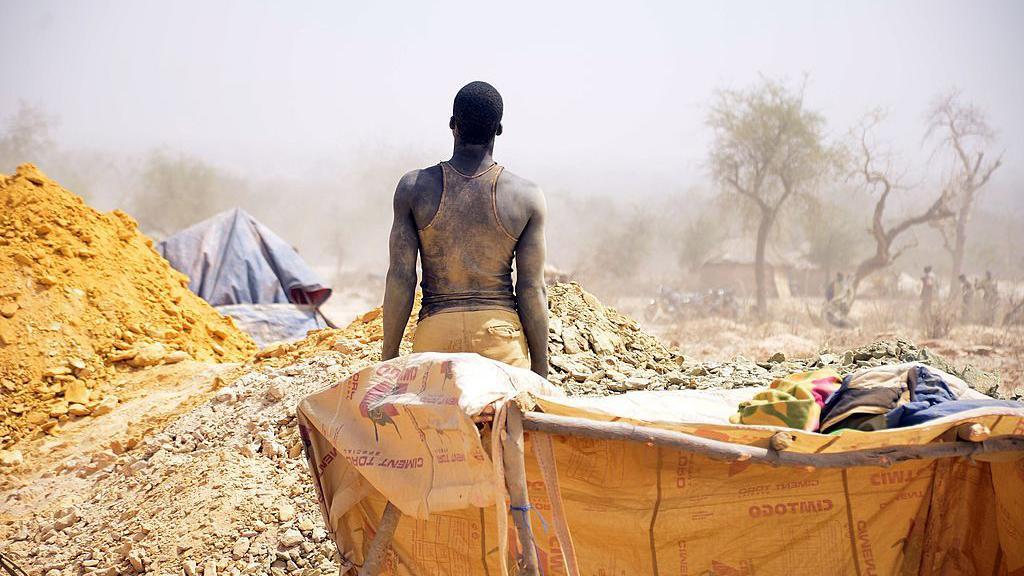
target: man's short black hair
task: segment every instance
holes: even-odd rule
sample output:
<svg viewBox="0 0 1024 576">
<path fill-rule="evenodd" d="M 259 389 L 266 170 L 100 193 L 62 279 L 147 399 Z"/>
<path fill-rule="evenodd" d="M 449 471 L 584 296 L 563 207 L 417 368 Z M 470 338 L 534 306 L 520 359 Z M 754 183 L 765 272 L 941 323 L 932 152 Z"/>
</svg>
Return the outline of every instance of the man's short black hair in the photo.
<svg viewBox="0 0 1024 576">
<path fill-rule="evenodd" d="M 453 108 L 453 115 L 460 137 L 464 142 L 472 144 L 485 144 L 491 141 L 498 132 L 503 112 L 503 104 L 502 97 L 495 88 L 486 82 L 474 81 L 461 88 L 455 98 Z"/>
</svg>

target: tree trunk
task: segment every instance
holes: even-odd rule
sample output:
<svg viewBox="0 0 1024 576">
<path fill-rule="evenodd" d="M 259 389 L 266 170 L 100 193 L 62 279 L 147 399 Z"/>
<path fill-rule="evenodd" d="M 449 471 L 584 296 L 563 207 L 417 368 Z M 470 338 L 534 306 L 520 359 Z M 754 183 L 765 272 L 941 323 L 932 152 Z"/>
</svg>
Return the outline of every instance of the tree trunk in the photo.
<svg viewBox="0 0 1024 576">
<path fill-rule="evenodd" d="M 851 308 L 856 299 L 859 289 L 860 284 L 867 278 L 873 274 L 889 266 L 891 263 L 884 255 L 876 255 L 863 261 L 857 266 L 852 283 L 852 289 L 853 297 L 850 303 Z"/>
<path fill-rule="evenodd" d="M 966 226 L 967 214 L 962 212 L 956 216 L 954 245 L 952 253 L 952 269 L 950 285 L 950 298 L 959 301 L 961 289 L 959 277 L 963 272 L 963 266 L 965 254 L 966 240 Z"/>
<path fill-rule="evenodd" d="M 755 273 L 756 305 L 755 310 L 758 317 L 762 319 L 767 318 L 767 287 L 765 269 L 765 255 L 767 240 L 775 217 L 769 213 L 762 213 L 757 232 L 757 241 L 755 255 Z"/>
</svg>

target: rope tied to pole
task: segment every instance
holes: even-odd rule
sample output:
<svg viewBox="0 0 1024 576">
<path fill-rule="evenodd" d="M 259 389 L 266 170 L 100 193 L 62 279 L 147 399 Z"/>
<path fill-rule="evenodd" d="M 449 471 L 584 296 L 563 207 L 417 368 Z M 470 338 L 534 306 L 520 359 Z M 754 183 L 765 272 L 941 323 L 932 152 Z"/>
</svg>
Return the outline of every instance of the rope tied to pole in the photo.
<svg viewBox="0 0 1024 576">
<path fill-rule="evenodd" d="M 528 521 L 530 511 L 535 511 L 541 523 L 542 528 L 546 533 L 548 530 L 548 525 L 543 516 L 540 512 L 536 512 L 534 508 L 531 504 L 529 504 L 522 506 L 510 506 L 510 510 L 512 511 L 524 513 Z"/>
<path fill-rule="evenodd" d="M 532 505 L 528 503 L 528 504 L 521 506 L 510 505 L 510 510 L 514 512 L 519 512 L 524 514 L 525 522 L 529 523 L 530 517 L 530 512 L 534 511 L 540 520 L 543 531 L 546 533 L 548 532 L 548 526 L 542 514 L 536 511 Z M 535 535 L 533 535 L 533 539 L 534 547 L 538 549 L 540 548 L 536 541 Z M 545 574 L 542 566 L 538 565 L 538 569 L 542 576 Z"/>
</svg>

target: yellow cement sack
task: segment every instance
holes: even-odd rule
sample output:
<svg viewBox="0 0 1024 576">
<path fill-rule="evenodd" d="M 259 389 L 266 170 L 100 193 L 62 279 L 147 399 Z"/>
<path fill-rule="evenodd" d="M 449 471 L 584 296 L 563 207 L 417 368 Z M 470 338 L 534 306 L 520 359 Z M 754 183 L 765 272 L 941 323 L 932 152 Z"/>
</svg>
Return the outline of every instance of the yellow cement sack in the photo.
<svg viewBox="0 0 1024 576">
<path fill-rule="evenodd" d="M 489 406 L 499 406 L 520 395 L 528 399 L 529 393 L 556 397 L 562 392 L 534 373 L 471 354 L 419 353 L 371 366 L 330 388 L 305 398 L 299 405 L 298 416 L 309 465 L 319 492 L 325 518 L 344 556 L 360 563 L 362 535 L 373 531 L 372 521 L 354 523 L 354 510 L 364 514 L 373 503 L 371 496 L 383 494 L 407 516 L 403 528 L 441 513 L 494 507 L 496 489 L 493 463 L 472 418 Z M 434 538 L 447 538 L 448 531 Z M 379 518 L 379 511 L 367 519 Z"/>
<path fill-rule="evenodd" d="M 553 467 L 581 574 L 605 576 L 657 575 L 661 576 L 801 574 L 1024 574 L 1024 451 L 985 457 L 918 460 L 881 467 L 811 469 L 716 461 L 701 455 L 640 443 L 552 435 Z M 463 498 L 437 498 L 433 481 L 408 478 L 397 485 L 367 480 L 366 468 L 348 465 L 318 484 L 328 501 L 324 511 L 349 567 L 359 566 L 387 499 L 402 499 L 410 514 L 399 523 L 384 575 L 501 575 L 501 541 L 515 542 L 514 529 L 499 533 L 494 508 L 458 507 Z M 522 403 L 548 413 L 600 421 L 625 421 L 723 441 L 765 447 L 779 427 L 732 425 L 727 419 L 746 392 L 643 392 L 605 398 L 566 397 L 541 391 Z M 990 427 L 993 436 L 1024 436 L 1024 410 L 1000 408 L 966 412 L 909 428 L 872 432 L 850 431 L 834 436 L 787 429 L 796 439 L 790 451 L 830 453 L 954 440 L 957 425 L 974 421 Z M 567 575 L 543 473 L 532 448 L 538 433 L 527 432 L 526 461 L 532 524 L 544 576 Z M 363 381 L 350 396 L 345 384 L 300 407 L 307 426 L 341 412 L 351 419 L 369 382 Z M 444 479 L 488 505 L 489 464 L 476 469 L 460 468 L 463 480 Z M 459 412 L 470 415 L 488 397 L 467 384 L 446 385 L 451 401 L 471 408 Z M 395 429 L 387 428 L 387 442 L 408 442 L 402 413 Z M 313 432 L 311 452 L 325 456 L 335 447 Z M 356 429 L 362 441 L 375 445 L 371 427 Z M 433 459 L 426 440 L 416 443 L 425 462 Z M 493 395 L 502 385 L 480 383 Z M 348 446 L 344 431 L 331 436 Z M 501 370 L 489 373 L 506 383 Z M 424 473 L 425 468 L 415 468 L 408 476 Z M 491 446 L 488 438 L 472 446 Z M 503 399 L 516 394 L 505 388 Z M 473 435 L 460 426 L 458 434 Z M 402 485 L 414 493 L 401 494 Z"/>
</svg>

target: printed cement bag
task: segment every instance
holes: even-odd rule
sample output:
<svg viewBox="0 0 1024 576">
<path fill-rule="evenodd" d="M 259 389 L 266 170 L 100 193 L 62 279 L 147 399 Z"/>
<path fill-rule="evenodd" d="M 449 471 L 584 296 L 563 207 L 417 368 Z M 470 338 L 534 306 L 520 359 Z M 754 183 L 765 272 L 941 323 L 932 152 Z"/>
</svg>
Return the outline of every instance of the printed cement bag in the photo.
<svg viewBox="0 0 1024 576">
<path fill-rule="evenodd" d="M 640 443 L 550 435 L 553 458 L 537 459 L 534 446 L 545 436 L 527 431 L 526 462 L 532 525 L 544 576 L 567 575 L 545 477 L 558 479 L 563 509 L 560 519 L 569 527 L 580 574 L 604 576 L 656 575 L 661 576 L 800 574 L 1024 574 L 1024 452 L 901 462 L 892 466 L 813 469 L 714 460 L 698 454 Z M 410 512 L 398 525 L 384 574 L 408 576 L 501 575 L 501 541 L 517 542 L 512 528 L 499 532 L 494 508 L 456 507 L 472 493 L 485 503 L 491 469 L 486 463 L 478 468 L 459 467 L 460 481 L 446 476 L 442 485 L 456 488 L 439 499 L 436 482 L 426 479 L 408 480 L 409 495 L 368 477 L 371 467 L 348 465 L 319 483 L 336 541 L 352 565 L 359 565 L 388 499 L 402 499 Z M 538 393 L 524 403 L 547 413 L 599 421 L 630 422 L 728 442 L 766 447 L 778 427 L 733 425 L 726 420 L 744 394 L 712 393 L 702 400 L 698 391 L 632 393 L 606 398 L 580 398 Z M 960 423 L 975 422 L 989 426 L 993 436 L 1024 436 L 1024 409 L 999 408 L 965 412 L 913 427 L 875 432 L 848 431 L 836 436 L 786 429 L 795 437 L 791 451 L 830 453 L 952 440 Z M 366 382 L 350 398 L 345 385 L 324 393 L 314 402 L 321 415 L 358 412 Z M 390 443 L 411 428 L 400 411 L 381 437 Z M 475 395 L 452 402 L 478 407 L 480 399 L 469 385 L 449 383 L 450 395 Z M 312 453 L 327 455 L 334 448 L 316 433 L 311 433 Z M 372 429 L 359 428 L 362 440 L 375 446 Z M 421 441 L 424 463 L 434 461 L 425 439 Z M 489 373 L 501 383 L 509 381 L 501 369 Z M 425 466 L 408 470 L 409 475 L 425 474 Z M 490 446 L 488 438 L 470 445 Z M 448 355 L 433 355 L 436 363 Z"/>
<path fill-rule="evenodd" d="M 403 512 L 405 527 L 445 512 L 492 507 L 492 518 L 496 492 L 494 467 L 472 418 L 489 405 L 498 406 L 518 396 L 529 399 L 528 393 L 556 397 L 563 393 L 535 374 L 472 354 L 419 353 L 371 366 L 330 388 L 305 398 L 298 407 L 300 428 L 310 466 L 320 493 L 324 516 L 343 554 L 361 563 L 362 553 L 359 540 L 344 532 L 349 529 L 361 536 L 372 531 L 373 520 L 353 526 L 342 517 L 356 510 L 366 512 L 370 496 L 383 494 Z M 380 518 L 379 511 L 367 514 L 369 519 Z M 457 546 L 458 539 L 447 540 Z"/>
</svg>

